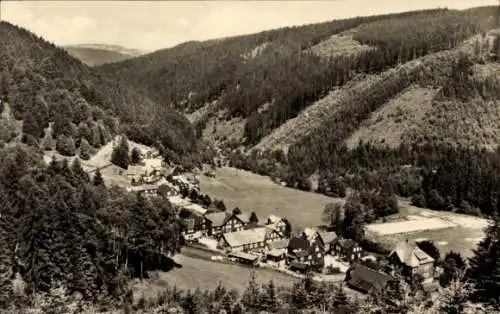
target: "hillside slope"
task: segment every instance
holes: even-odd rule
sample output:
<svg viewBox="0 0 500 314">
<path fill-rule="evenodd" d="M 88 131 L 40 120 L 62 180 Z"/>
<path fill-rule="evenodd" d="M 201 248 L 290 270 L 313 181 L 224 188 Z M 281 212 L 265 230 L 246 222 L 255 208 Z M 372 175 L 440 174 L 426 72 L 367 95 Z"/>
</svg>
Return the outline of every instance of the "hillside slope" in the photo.
<svg viewBox="0 0 500 314">
<path fill-rule="evenodd" d="M 29 144 L 50 149 L 54 148 L 54 144 L 71 155 L 84 139 L 95 149 L 108 142 L 114 134 L 124 132 L 131 137 L 149 145 L 160 142 L 166 150 L 179 155 L 194 151 L 196 142 L 193 130 L 188 120 L 172 110 L 158 105 L 147 97 L 138 93 L 132 88 L 105 77 L 71 56 L 64 50 L 23 29 L 5 22 L 0 22 L 0 85 L 1 101 L 9 104 L 13 119 L 22 124 L 23 140 Z"/>
<path fill-rule="evenodd" d="M 111 45 L 87 44 L 81 44 L 77 45 L 72 45 L 64 46 L 63 48 L 68 51 L 70 55 L 80 60 L 87 65 L 92 66 L 122 61 L 138 56 L 144 53 L 144 52 L 137 50 L 124 48 L 119 46 Z"/>
<path fill-rule="evenodd" d="M 329 114 L 316 117 L 318 121 L 302 117 L 317 111 L 307 108 L 316 103 L 323 103 L 326 111 L 335 106 L 330 99 L 337 99 L 340 93 L 355 91 L 361 92 L 364 85 L 363 77 L 377 77 L 397 66 L 433 53 L 452 49 L 469 37 L 490 30 L 495 22 L 496 6 L 461 11 L 449 10 L 430 10 L 380 16 L 363 17 L 280 29 L 255 34 L 202 42 L 189 42 L 170 49 L 162 50 L 136 58 L 98 67 L 100 71 L 129 85 L 143 90 L 153 99 L 169 105 L 187 114 L 195 125 L 198 135 L 219 144 L 243 145 L 247 148 L 254 146 L 273 149 L 291 144 L 286 142 L 280 143 L 281 136 L 297 139 L 328 118 Z M 285 126 L 296 118 L 299 122 L 296 129 Z"/>
</svg>

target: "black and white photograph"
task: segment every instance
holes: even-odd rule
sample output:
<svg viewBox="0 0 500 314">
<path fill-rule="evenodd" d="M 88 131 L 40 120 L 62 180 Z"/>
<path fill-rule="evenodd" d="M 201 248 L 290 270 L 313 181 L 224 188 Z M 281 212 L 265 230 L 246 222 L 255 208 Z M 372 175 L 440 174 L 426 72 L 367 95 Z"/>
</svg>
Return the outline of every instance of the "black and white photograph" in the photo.
<svg viewBox="0 0 500 314">
<path fill-rule="evenodd" d="M 0 0 L 0 314 L 248 314 L 500 314 L 500 0 L 378 0 L 72 1 Z"/>
</svg>

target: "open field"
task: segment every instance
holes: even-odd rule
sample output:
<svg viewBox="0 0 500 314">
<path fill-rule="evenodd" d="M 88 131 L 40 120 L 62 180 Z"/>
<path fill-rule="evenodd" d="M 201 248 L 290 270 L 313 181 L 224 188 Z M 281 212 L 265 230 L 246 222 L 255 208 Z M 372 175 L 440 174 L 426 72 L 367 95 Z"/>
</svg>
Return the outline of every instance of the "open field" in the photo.
<svg viewBox="0 0 500 314">
<path fill-rule="evenodd" d="M 433 240 L 440 250 L 443 255 L 452 250 L 460 253 L 464 256 L 469 257 L 474 253 L 472 251 L 480 240 L 484 237 L 484 230 L 489 222 L 485 219 L 448 212 L 439 212 L 415 207 L 405 200 L 400 200 L 400 210 L 402 215 L 406 216 L 410 221 L 397 222 L 381 224 L 371 224 L 366 227 L 367 233 L 376 240 L 378 240 L 390 247 L 394 245 L 399 241 L 406 239 L 413 240 Z"/>
<path fill-rule="evenodd" d="M 134 292 L 150 296 L 165 288 L 166 285 L 172 286 L 176 286 L 183 289 L 214 289 L 220 281 L 229 289 L 235 289 L 241 294 L 246 287 L 251 271 L 255 271 L 257 281 L 260 283 L 266 283 L 273 280 L 276 285 L 283 286 L 291 286 L 296 279 L 286 274 L 263 268 L 251 268 L 235 264 L 228 264 L 208 261 L 203 259 L 190 257 L 182 254 L 179 254 L 174 257 L 175 262 L 183 266 L 167 272 L 160 272 L 158 277 L 141 283 L 136 283 L 134 287 Z"/>
<path fill-rule="evenodd" d="M 217 168 L 215 178 L 211 178 L 204 176 L 200 176 L 200 188 L 202 193 L 208 194 L 212 198 L 222 199 L 229 211 L 238 206 L 243 211 L 254 211 L 260 219 L 265 219 L 272 214 L 287 218 L 290 222 L 294 231 L 300 230 L 306 227 L 311 227 L 323 224 L 321 218 L 323 209 L 325 205 L 331 202 L 344 202 L 344 200 L 339 198 L 333 198 L 318 194 L 296 190 L 275 184 L 270 178 L 251 173 L 246 171 L 228 167 Z"/>
<path fill-rule="evenodd" d="M 383 235 L 390 235 L 404 233 L 409 233 L 419 231 L 427 231 L 432 230 L 449 228 L 456 227 L 456 225 L 439 218 L 428 218 L 422 217 L 417 219 L 414 218 L 409 220 L 403 221 L 383 223 L 371 224 L 366 227 L 368 231 L 377 233 Z"/>
</svg>

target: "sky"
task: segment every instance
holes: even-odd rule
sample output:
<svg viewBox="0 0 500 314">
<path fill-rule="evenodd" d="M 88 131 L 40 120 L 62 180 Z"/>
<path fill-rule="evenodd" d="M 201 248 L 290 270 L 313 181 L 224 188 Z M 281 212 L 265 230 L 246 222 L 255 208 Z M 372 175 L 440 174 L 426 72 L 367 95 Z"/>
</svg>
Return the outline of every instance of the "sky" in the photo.
<svg viewBox="0 0 500 314">
<path fill-rule="evenodd" d="M 500 0 L 365 0 L 283 1 L 67 1 L 10 1 L 0 1 L 0 18 L 25 28 L 58 45 L 94 43 L 112 44 L 147 51 L 170 47 L 189 40 L 201 40 L 252 33 L 274 28 L 320 22 L 342 18 L 442 7 L 453 9 L 462 9 L 477 6 L 498 4 Z"/>
</svg>

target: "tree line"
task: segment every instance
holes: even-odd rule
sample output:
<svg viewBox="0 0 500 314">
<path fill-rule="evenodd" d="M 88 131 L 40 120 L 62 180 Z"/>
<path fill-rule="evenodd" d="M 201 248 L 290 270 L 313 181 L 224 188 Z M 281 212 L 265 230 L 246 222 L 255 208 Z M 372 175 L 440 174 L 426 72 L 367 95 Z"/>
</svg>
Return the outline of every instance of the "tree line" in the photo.
<svg viewBox="0 0 500 314">
<path fill-rule="evenodd" d="M 64 287 L 69 295 L 77 292 L 87 301 L 107 300 L 112 302 L 123 298 L 129 278 L 137 277 L 144 278 L 149 270 L 165 268 L 170 262 L 169 256 L 179 251 L 182 244 L 181 227 L 171 206 L 166 200 L 155 198 L 147 199 L 140 195 L 129 194 L 118 188 L 107 189 L 98 169 L 92 179 L 82 168 L 78 158 L 70 164 L 67 160 L 53 161 L 46 167 L 37 153 L 30 149 L 21 147 L 10 147 L 0 150 L 0 198 L 2 205 L 0 222 L 1 246 L 2 292 L 0 296 L 1 307 L 5 308 L 13 302 L 28 302 L 30 297 L 38 293 L 47 293 L 53 288 Z M 15 278 L 18 284 L 12 283 Z"/>
</svg>

